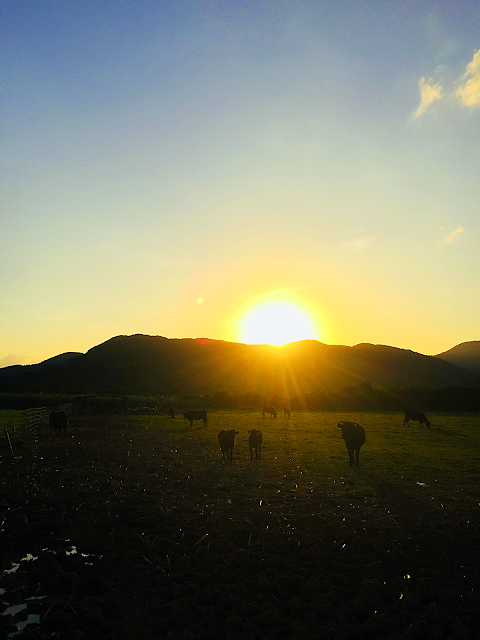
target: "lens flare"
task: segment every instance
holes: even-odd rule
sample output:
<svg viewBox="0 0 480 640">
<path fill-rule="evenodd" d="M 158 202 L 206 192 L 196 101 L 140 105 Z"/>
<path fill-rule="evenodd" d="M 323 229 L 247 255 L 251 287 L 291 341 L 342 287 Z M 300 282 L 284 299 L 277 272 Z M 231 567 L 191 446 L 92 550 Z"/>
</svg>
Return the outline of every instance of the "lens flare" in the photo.
<svg viewBox="0 0 480 640">
<path fill-rule="evenodd" d="M 306 339 L 317 339 L 317 328 L 313 320 L 303 308 L 296 304 L 286 301 L 271 301 L 264 303 L 249 310 L 240 322 L 240 341 L 249 344 L 269 344 L 281 346 L 288 343 Z"/>
</svg>

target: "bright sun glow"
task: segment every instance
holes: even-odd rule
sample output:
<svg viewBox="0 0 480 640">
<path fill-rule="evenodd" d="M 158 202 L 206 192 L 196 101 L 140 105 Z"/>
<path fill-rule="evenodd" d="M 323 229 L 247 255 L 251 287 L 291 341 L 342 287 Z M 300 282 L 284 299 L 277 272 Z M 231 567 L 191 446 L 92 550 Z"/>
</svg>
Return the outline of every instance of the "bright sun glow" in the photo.
<svg viewBox="0 0 480 640">
<path fill-rule="evenodd" d="M 297 305 L 289 302 L 273 301 L 259 305 L 248 312 L 240 323 L 240 341 L 249 344 L 264 344 L 281 345 L 300 340 L 317 338 L 317 329 L 313 321 L 306 311 Z"/>
</svg>

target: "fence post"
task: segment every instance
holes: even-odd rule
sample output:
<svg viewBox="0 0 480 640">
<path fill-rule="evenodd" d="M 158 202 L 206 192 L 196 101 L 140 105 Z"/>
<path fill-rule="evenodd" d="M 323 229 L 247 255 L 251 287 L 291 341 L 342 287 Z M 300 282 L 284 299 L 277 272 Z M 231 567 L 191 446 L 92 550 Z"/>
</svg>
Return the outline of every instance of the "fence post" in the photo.
<svg viewBox="0 0 480 640">
<path fill-rule="evenodd" d="M 13 428 L 14 436 L 14 442 L 12 445 L 12 441 L 9 432 L 7 428 L 5 428 L 5 433 L 9 444 L 13 459 L 19 459 L 23 457 L 21 456 L 16 456 L 15 454 L 16 452 L 14 448 L 15 442 L 15 423 L 12 424 L 14 424 Z"/>
</svg>

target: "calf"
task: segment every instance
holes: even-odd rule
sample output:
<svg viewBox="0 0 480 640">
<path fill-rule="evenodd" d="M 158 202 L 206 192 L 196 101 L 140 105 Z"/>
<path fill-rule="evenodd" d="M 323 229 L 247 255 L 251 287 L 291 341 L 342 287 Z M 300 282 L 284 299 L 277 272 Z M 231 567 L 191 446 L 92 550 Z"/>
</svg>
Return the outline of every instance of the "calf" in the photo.
<svg viewBox="0 0 480 640">
<path fill-rule="evenodd" d="M 68 422 L 68 418 L 66 412 L 61 411 L 50 413 L 49 419 L 50 429 L 50 435 L 52 434 L 52 430 L 56 435 L 60 435 L 63 428 L 64 434 L 66 437 L 66 430 Z"/>
<path fill-rule="evenodd" d="M 233 429 L 229 430 L 230 431 L 223 430 L 219 432 L 218 437 L 220 448 L 222 453 L 222 457 L 232 460 L 233 450 L 235 443 L 235 437 L 239 432 Z"/>
<path fill-rule="evenodd" d="M 354 422 L 342 422 L 337 423 L 337 427 L 342 430 L 342 439 L 344 439 L 350 460 L 350 467 L 354 466 L 354 462 L 356 462 L 356 466 L 359 467 L 359 454 L 361 446 L 365 443 L 366 439 L 365 431 L 362 426 Z"/>
<path fill-rule="evenodd" d="M 427 428 L 430 428 L 430 421 L 426 417 L 424 413 L 418 411 L 410 410 L 405 410 L 404 427 L 406 423 L 409 427 L 409 420 L 418 421 L 420 426 L 426 423 Z"/>
<path fill-rule="evenodd" d="M 255 449 L 255 459 L 261 459 L 262 437 L 262 432 L 254 429 L 249 431 L 249 445 L 251 457 L 251 461 L 253 461 L 253 452 Z"/>
<path fill-rule="evenodd" d="M 168 409 L 168 414 L 170 418 L 174 419 L 175 417 L 175 407 L 171 406 L 169 406 Z"/>
<path fill-rule="evenodd" d="M 273 419 L 277 417 L 277 414 L 274 407 L 263 407 L 262 413 L 262 417 L 265 418 L 265 414 L 270 414 L 272 420 Z"/>
<path fill-rule="evenodd" d="M 190 420 L 191 427 L 193 427 L 193 421 L 202 420 L 205 427 L 207 424 L 207 410 L 201 410 L 197 411 L 195 410 L 191 410 L 183 414 L 184 419 Z"/>
<path fill-rule="evenodd" d="M 291 409 L 289 408 L 284 408 L 284 417 L 286 418 L 290 418 L 291 416 Z"/>
</svg>

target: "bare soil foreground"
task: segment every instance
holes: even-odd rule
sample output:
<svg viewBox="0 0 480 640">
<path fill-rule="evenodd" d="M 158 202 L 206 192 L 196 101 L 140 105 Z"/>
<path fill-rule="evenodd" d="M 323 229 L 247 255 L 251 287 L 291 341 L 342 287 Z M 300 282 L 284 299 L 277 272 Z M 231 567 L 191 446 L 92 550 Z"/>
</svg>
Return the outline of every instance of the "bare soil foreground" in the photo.
<svg viewBox="0 0 480 640">
<path fill-rule="evenodd" d="M 0 561 L 1 637 L 73 639 L 281 639 L 477 639 L 480 634 L 479 588 L 480 542 L 479 476 L 480 472 L 480 416 L 429 415 L 432 427 L 403 426 L 403 416 L 396 414 L 305 413 L 269 420 L 256 413 L 209 413 L 207 426 L 157 415 L 143 416 L 72 418 L 66 437 L 43 436 L 33 459 L 24 446 L 17 461 L 3 444 L 0 453 Z M 364 426 L 368 439 L 360 452 L 360 468 L 349 468 L 347 452 L 336 425 L 339 420 L 355 420 Z M 239 430 L 232 462 L 222 459 L 216 437 L 220 429 Z M 248 429 L 263 431 L 263 457 L 250 463 Z M 22 631 L 22 621 L 31 622 Z"/>
</svg>

